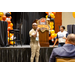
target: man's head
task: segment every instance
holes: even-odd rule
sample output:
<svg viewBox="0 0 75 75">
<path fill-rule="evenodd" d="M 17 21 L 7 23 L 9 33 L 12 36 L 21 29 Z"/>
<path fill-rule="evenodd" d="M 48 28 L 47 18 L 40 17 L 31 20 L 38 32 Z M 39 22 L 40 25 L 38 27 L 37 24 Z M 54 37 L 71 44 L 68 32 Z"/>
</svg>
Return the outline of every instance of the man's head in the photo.
<svg viewBox="0 0 75 75">
<path fill-rule="evenodd" d="M 32 26 L 32 27 L 35 31 L 37 28 L 37 23 L 33 23 Z"/>
<path fill-rule="evenodd" d="M 62 33 L 65 29 L 65 27 L 64 26 L 60 26 L 60 30 Z"/>
<path fill-rule="evenodd" d="M 67 37 L 65 44 L 71 44 L 75 45 L 75 34 L 69 34 Z"/>
</svg>

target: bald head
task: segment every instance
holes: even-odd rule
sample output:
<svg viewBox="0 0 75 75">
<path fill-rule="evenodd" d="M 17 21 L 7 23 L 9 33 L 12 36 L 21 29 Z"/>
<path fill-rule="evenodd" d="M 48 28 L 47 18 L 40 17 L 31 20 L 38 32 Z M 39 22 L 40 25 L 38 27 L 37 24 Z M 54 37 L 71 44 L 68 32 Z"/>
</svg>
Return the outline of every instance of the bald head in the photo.
<svg viewBox="0 0 75 75">
<path fill-rule="evenodd" d="M 70 44 L 71 43 L 75 44 L 75 34 L 70 34 L 67 36 L 67 40 Z"/>
</svg>

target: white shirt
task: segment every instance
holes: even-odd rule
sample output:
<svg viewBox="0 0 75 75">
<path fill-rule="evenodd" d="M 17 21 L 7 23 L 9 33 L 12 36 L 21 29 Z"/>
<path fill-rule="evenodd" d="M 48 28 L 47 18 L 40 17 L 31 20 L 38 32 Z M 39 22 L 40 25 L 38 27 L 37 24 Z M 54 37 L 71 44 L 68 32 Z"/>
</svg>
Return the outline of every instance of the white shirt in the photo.
<svg viewBox="0 0 75 75">
<path fill-rule="evenodd" d="M 63 39 L 63 37 L 67 38 L 66 37 L 67 32 L 65 31 L 61 32 L 61 31 L 57 33 L 59 39 L 59 43 L 66 43 L 64 42 L 67 40 Z"/>
</svg>

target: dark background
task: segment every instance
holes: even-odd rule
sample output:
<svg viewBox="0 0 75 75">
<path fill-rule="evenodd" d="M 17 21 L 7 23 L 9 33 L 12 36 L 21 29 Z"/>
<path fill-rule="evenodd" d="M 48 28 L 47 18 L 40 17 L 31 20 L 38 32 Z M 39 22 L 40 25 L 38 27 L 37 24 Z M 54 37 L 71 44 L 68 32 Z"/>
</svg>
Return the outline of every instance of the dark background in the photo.
<svg viewBox="0 0 75 75">
<path fill-rule="evenodd" d="M 21 30 L 22 39 L 22 43 L 25 45 L 29 45 L 30 41 L 29 35 L 29 31 L 30 31 L 32 27 L 32 23 L 35 19 L 39 19 L 46 16 L 46 13 L 44 12 L 11 12 L 12 19 L 13 27 L 14 29 L 18 27 L 18 24 L 22 23 Z M 19 36 L 18 35 L 18 37 L 19 37 Z"/>
</svg>

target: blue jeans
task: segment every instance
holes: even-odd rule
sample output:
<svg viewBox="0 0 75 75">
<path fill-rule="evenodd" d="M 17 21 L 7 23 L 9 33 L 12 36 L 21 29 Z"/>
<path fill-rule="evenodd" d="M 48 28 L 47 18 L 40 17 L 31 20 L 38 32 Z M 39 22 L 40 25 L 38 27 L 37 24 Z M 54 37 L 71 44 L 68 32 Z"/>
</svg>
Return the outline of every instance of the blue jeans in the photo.
<svg viewBox="0 0 75 75">
<path fill-rule="evenodd" d="M 62 47 L 65 43 L 60 43 L 59 42 L 58 47 Z"/>
</svg>

